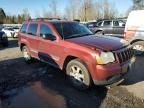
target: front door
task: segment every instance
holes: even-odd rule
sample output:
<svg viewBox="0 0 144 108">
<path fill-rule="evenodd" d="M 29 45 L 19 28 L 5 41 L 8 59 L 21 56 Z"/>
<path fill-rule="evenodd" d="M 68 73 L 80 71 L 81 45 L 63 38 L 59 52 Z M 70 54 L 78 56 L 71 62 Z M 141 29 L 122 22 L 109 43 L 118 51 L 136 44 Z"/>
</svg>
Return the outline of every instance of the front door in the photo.
<svg viewBox="0 0 144 108">
<path fill-rule="evenodd" d="M 39 50 L 39 57 L 41 60 L 51 64 L 57 67 L 59 67 L 59 65 L 58 65 L 60 62 L 60 55 L 62 54 L 60 54 L 62 50 L 59 46 L 59 43 L 57 39 L 55 40 L 51 40 L 43 38 L 43 36 L 47 35 L 48 34 L 53 34 L 48 36 L 52 36 L 54 34 L 52 30 L 51 29 L 48 24 L 40 24 L 39 35 L 40 33 L 39 41 L 40 39 L 38 48 Z"/>
</svg>

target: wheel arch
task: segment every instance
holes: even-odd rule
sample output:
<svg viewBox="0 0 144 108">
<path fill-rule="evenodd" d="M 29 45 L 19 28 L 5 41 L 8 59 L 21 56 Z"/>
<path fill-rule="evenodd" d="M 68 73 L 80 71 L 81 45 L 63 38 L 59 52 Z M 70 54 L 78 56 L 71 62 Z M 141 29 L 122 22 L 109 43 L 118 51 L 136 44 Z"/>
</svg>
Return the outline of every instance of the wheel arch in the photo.
<svg viewBox="0 0 144 108">
<path fill-rule="evenodd" d="M 105 34 L 103 30 L 98 30 L 94 33 L 97 34 L 98 32 L 102 32 L 103 36 Z"/>
<path fill-rule="evenodd" d="M 86 68 L 87 69 L 90 76 L 91 81 L 93 81 L 92 73 L 91 73 L 89 68 L 87 64 L 84 60 L 79 57 L 69 55 L 69 57 L 68 55 L 64 61 L 63 67 L 63 71 L 66 72 L 66 67 L 70 61 L 76 59 L 82 63 L 83 63 Z"/>
<path fill-rule="evenodd" d="M 74 56 L 70 55 L 69 56 L 68 55 L 64 61 L 63 68 L 63 70 L 65 70 L 68 63 L 72 60 L 76 59 L 83 63 L 86 67 L 88 70 L 89 71 L 89 69 L 85 61 L 83 60 L 79 57 Z M 89 72 L 89 73 L 90 73 L 91 72 Z"/>
<path fill-rule="evenodd" d="M 22 52 L 22 48 L 27 45 L 25 43 L 21 43 L 20 45 L 20 49 Z"/>
<path fill-rule="evenodd" d="M 144 39 L 135 39 L 131 41 L 130 40 L 130 44 L 132 44 L 139 41 L 144 41 Z"/>
</svg>

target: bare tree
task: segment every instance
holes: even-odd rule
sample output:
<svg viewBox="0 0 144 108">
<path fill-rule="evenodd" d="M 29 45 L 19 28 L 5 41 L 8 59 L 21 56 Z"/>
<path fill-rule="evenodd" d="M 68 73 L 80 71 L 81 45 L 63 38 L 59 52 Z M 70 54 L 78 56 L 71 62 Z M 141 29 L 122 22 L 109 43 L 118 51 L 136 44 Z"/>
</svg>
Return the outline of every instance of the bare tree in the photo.
<svg viewBox="0 0 144 108">
<path fill-rule="evenodd" d="M 35 11 L 35 16 L 36 18 L 40 18 L 41 16 L 41 15 L 39 11 Z"/>
<path fill-rule="evenodd" d="M 1 7 L 0 9 L 0 24 L 4 23 L 4 19 L 6 18 L 6 15 L 3 9 Z"/>
<path fill-rule="evenodd" d="M 47 11 L 44 7 L 43 9 L 43 12 L 42 17 L 46 18 L 50 18 L 53 17 L 53 16 L 51 11 Z"/>
<path fill-rule="evenodd" d="M 133 10 L 144 9 L 144 0 L 132 0 L 133 4 L 132 8 Z"/>
<path fill-rule="evenodd" d="M 56 0 L 52 0 L 50 4 L 51 10 L 52 8 L 53 16 L 54 17 L 56 17 L 54 18 L 58 17 L 58 13 L 57 10 L 58 12 L 57 5 L 58 5 Z"/>
<path fill-rule="evenodd" d="M 94 14 L 93 14 L 95 10 L 94 9 L 93 0 L 81 0 L 81 1 L 79 5 L 78 13 L 78 17 L 81 21 L 85 21 L 94 19 Z"/>
<path fill-rule="evenodd" d="M 144 9 L 144 0 L 132 0 L 133 4 L 127 11 L 126 14 L 127 17 L 131 11 L 134 10 L 139 10 Z"/>
<path fill-rule="evenodd" d="M 69 3 L 65 9 L 65 15 L 64 15 L 66 18 L 71 20 L 79 18 L 78 17 L 79 12 L 78 14 L 78 12 L 81 0 L 69 0 Z"/>
<path fill-rule="evenodd" d="M 114 18 L 118 16 L 118 12 L 116 8 L 115 9 L 115 4 L 112 2 L 107 1 L 109 0 L 104 0 L 98 1 L 100 0 L 95 0 L 95 9 L 94 7 L 95 11 L 95 15 L 94 13 L 96 19 L 110 19 Z"/>
<path fill-rule="evenodd" d="M 27 20 L 31 18 L 30 15 L 29 11 L 26 7 L 25 9 L 23 9 L 22 15 L 24 20 Z"/>
</svg>

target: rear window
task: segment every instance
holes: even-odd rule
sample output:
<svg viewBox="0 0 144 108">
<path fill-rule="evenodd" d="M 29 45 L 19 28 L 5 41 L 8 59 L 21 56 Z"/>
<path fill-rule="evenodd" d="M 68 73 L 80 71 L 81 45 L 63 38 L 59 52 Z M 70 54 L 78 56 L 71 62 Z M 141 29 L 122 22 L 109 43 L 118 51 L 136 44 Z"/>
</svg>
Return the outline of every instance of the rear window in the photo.
<svg viewBox="0 0 144 108">
<path fill-rule="evenodd" d="M 26 33 L 27 25 L 28 24 L 23 24 L 21 28 L 20 32 L 25 33 Z"/>
<path fill-rule="evenodd" d="M 113 26 L 119 26 L 119 21 L 113 21 Z"/>
<path fill-rule="evenodd" d="M 27 33 L 31 35 L 36 35 L 37 33 L 38 24 L 30 24 L 28 30 L 28 32 Z"/>
</svg>

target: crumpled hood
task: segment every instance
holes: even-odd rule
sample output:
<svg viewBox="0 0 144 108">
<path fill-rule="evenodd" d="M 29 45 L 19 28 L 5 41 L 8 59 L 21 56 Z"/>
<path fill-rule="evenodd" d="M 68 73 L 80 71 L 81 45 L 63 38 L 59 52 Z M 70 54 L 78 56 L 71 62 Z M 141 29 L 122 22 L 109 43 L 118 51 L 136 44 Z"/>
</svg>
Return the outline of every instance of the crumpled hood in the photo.
<svg viewBox="0 0 144 108">
<path fill-rule="evenodd" d="M 101 36 L 89 35 L 91 36 L 87 36 L 76 38 L 67 39 L 66 41 L 67 41 L 81 45 L 90 47 L 94 48 L 98 48 L 99 49 L 108 51 L 117 50 L 123 48 L 123 47 L 128 45 L 128 43 L 122 39 L 114 37 L 108 36 Z"/>
</svg>

